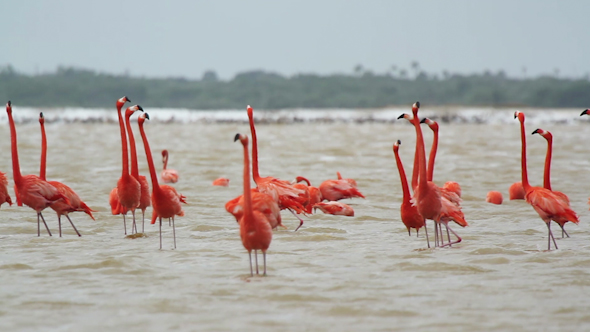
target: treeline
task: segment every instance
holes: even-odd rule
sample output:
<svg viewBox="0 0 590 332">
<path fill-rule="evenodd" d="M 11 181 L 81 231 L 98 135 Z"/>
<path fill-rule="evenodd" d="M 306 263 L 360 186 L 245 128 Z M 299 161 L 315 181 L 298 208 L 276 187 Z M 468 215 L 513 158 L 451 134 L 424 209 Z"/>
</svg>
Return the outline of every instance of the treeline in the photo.
<svg viewBox="0 0 590 332">
<path fill-rule="evenodd" d="M 219 80 L 214 72 L 208 71 L 199 81 L 180 78 L 145 78 L 99 73 L 91 70 L 60 67 L 52 74 L 28 75 L 17 72 L 10 66 L 0 68 L 0 100 L 12 100 L 14 104 L 22 106 L 60 107 L 67 106 L 92 107 L 111 107 L 115 100 L 123 95 L 148 107 L 159 107 L 201 109 L 242 109 L 248 103 L 260 109 L 305 108 L 377 108 L 393 105 L 408 105 L 417 100 L 432 105 L 517 106 L 590 108 L 590 81 L 586 79 L 569 79 L 547 76 L 525 79 L 508 78 L 503 72 L 463 75 L 446 73 L 441 77 L 420 72 L 413 77 L 393 73 L 379 74 L 357 69 L 354 73 L 329 75 L 300 74 L 288 77 L 264 71 L 250 71 L 239 74 L 230 80 Z"/>
</svg>

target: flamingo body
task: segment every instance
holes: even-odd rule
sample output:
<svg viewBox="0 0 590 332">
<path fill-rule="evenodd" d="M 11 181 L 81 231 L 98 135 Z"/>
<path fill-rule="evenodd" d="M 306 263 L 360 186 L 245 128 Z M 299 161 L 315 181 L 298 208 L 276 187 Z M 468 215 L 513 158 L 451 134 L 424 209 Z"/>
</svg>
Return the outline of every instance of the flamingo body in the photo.
<svg viewBox="0 0 590 332">
<path fill-rule="evenodd" d="M 512 200 L 516 200 L 520 199 L 524 200 L 525 198 L 525 192 L 523 187 L 522 182 L 514 182 L 509 188 L 509 199 Z"/>
<path fill-rule="evenodd" d="M 212 183 L 213 186 L 222 186 L 226 187 L 229 186 L 229 179 L 225 178 L 217 178 L 219 179 L 215 179 Z"/>
<path fill-rule="evenodd" d="M 261 212 L 265 217 L 273 229 L 277 228 L 278 225 L 283 227 L 280 213 L 280 209 L 276 201 L 272 199 L 269 195 L 260 192 L 256 189 L 251 189 L 251 199 L 252 209 Z M 235 217 L 238 223 L 243 216 L 244 212 L 243 206 L 244 204 L 244 198 L 242 194 L 226 203 L 225 209 Z"/>
<path fill-rule="evenodd" d="M 7 203 L 11 206 L 12 205 L 12 201 L 7 188 L 8 182 L 5 173 L 0 172 L 0 206 L 5 203 Z"/>
<path fill-rule="evenodd" d="M 339 180 L 326 180 L 320 184 L 319 189 L 323 198 L 329 201 L 335 201 L 347 198 L 360 197 L 365 198 L 365 196 L 356 188 L 343 178 Z"/>
<path fill-rule="evenodd" d="M 319 209 L 323 212 L 327 214 L 337 215 L 350 216 L 354 216 L 354 211 L 352 207 L 348 205 L 341 202 L 333 201 L 328 202 L 323 202 L 317 203 L 312 207 L 315 209 Z"/>
<path fill-rule="evenodd" d="M 495 191 L 490 191 L 489 193 L 488 191 L 486 198 L 486 202 L 499 205 L 502 204 L 503 200 L 503 196 L 501 192 Z"/>
</svg>

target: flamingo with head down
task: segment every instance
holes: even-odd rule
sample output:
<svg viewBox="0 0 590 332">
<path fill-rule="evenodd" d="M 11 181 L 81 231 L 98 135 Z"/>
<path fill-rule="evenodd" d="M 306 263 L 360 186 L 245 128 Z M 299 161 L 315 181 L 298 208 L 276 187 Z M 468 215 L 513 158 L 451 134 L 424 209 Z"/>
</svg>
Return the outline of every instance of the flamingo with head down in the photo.
<svg viewBox="0 0 590 332">
<path fill-rule="evenodd" d="M 12 205 L 12 201 L 7 188 L 8 182 L 5 173 L 0 172 L 0 206 L 5 203 L 7 203 L 11 206 Z"/>
</svg>

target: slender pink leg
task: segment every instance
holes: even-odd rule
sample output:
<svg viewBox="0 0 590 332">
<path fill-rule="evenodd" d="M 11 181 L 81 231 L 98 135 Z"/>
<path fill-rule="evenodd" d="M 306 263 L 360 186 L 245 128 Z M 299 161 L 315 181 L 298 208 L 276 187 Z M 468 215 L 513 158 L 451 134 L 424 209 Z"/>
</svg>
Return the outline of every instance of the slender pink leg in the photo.
<svg viewBox="0 0 590 332">
<path fill-rule="evenodd" d="M 548 229 L 548 250 L 550 250 L 551 240 L 552 238 L 556 249 L 558 249 L 555 239 L 550 228 L 550 222 L 546 222 Z"/>
<path fill-rule="evenodd" d="M 70 218 L 69 215 L 66 214 L 66 216 L 69 221 L 79 237 L 81 237 L 81 235 L 78 231 L 73 223 Z M 61 237 L 61 232 L 60 235 Z M 61 228 L 60 229 L 61 231 Z"/>
<path fill-rule="evenodd" d="M 459 243 L 463 240 L 462 239 L 457 233 L 453 231 L 451 227 L 448 226 L 448 223 L 445 223 L 445 227 L 457 237 L 457 240 L 453 242 L 448 242 L 450 243 L 445 244 L 445 246 L 448 245 Z"/>
<path fill-rule="evenodd" d="M 160 241 L 160 251 L 162 248 L 162 219 L 163 218 L 159 217 L 159 225 Z"/>
<path fill-rule="evenodd" d="M 47 225 L 41 212 L 39 212 L 38 215 L 39 218 L 39 215 L 44 224 L 48 232 L 49 236 L 53 236 L 52 235 Z M 39 229 L 39 226 L 38 227 Z M 39 230 L 38 231 L 39 233 Z"/>
<path fill-rule="evenodd" d="M 257 275 L 259 275 L 259 271 L 257 259 L 257 250 L 255 250 L 255 255 L 256 271 Z"/>
<path fill-rule="evenodd" d="M 123 214 L 124 228 L 125 235 L 127 235 L 126 226 L 126 214 L 127 213 Z"/>
<path fill-rule="evenodd" d="M 427 227 L 426 220 L 424 221 L 424 225 L 425 235 L 427 240 L 427 244 L 428 248 L 432 248 L 430 246 L 428 233 L 427 231 Z"/>
<path fill-rule="evenodd" d="M 252 250 L 248 251 L 249 255 L 249 260 L 250 266 L 251 278 L 253 275 L 252 261 L 251 256 L 251 251 Z"/>
<path fill-rule="evenodd" d="M 264 274 L 262 275 L 266 276 L 267 272 L 266 274 L 266 251 L 263 251 L 263 255 L 264 267 Z"/>
<path fill-rule="evenodd" d="M 172 219 L 173 235 L 174 239 L 174 247 L 176 250 L 176 243 L 175 230 L 174 217 L 170 218 Z"/>
<path fill-rule="evenodd" d="M 290 209 L 288 209 L 296 218 L 300 220 L 300 225 L 294 230 L 296 231 L 302 226 L 304 222 L 303 219 L 298 216 L 297 215 L 295 212 Z"/>
</svg>

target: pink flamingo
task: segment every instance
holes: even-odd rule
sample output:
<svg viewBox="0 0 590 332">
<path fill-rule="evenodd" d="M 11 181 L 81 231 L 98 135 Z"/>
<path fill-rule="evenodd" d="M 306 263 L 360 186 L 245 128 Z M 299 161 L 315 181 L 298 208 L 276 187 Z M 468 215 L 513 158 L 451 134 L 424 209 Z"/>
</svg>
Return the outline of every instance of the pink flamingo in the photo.
<svg viewBox="0 0 590 332">
<path fill-rule="evenodd" d="M 565 194 L 561 192 L 552 190 L 551 185 L 550 177 L 550 173 L 552 154 L 552 143 L 553 137 L 551 133 L 542 129 L 537 129 L 531 134 L 538 134 L 545 138 L 547 142 L 548 146 L 546 156 L 544 168 L 544 178 L 543 187 L 551 191 L 559 198 L 568 206 L 570 206 L 570 202 L 569 197 Z M 570 237 L 568 233 L 564 230 L 564 225 L 568 220 L 561 220 L 558 224 L 562 230 L 562 239 L 564 236 L 564 234 Z"/>
<path fill-rule="evenodd" d="M 163 169 L 161 173 L 161 177 L 164 183 L 175 183 L 178 181 L 179 175 L 177 171 L 173 169 L 168 169 L 167 166 L 169 155 L 168 150 L 164 149 L 161 153 L 162 155 Z"/>
<path fill-rule="evenodd" d="M 253 188 L 251 191 L 251 198 L 252 208 L 264 214 L 272 229 L 274 229 L 279 226 L 286 228 L 282 223 L 282 221 L 278 204 L 270 195 L 259 192 L 257 188 Z M 244 195 L 240 195 L 225 204 L 225 209 L 235 217 L 238 223 L 243 216 L 244 212 Z"/>
<path fill-rule="evenodd" d="M 62 237 L 61 224 L 61 216 L 65 215 L 68 220 L 79 237 L 81 235 L 77 229 L 69 216 L 69 213 L 79 211 L 84 212 L 90 216 L 94 221 L 95 219 L 91 212 L 96 212 L 86 205 L 74 191 L 69 186 L 57 181 L 48 181 L 48 183 L 55 187 L 59 192 L 68 198 L 69 204 L 62 200 L 55 201 L 49 206 L 57 213 L 58 219 L 59 231 L 60 237 Z M 46 167 L 47 145 L 46 131 L 45 130 L 43 113 L 40 113 L 39 121 L 42 135 L 42 148 L 40 170 L 40 178 L 46 182 Z"/>
<path fill-rule="evenodd" d="M 7 189 L 8 182 L 5 173 L 0 172 L 0 206 L 5 203 L 7 203 L 11 206 L 12 205 L 12 201 Z"/>
<path fill-rule="evenodd" d="M 229 179 L 225 178 L 219 178 L 215 180 L 212 183 L 213 186 L 222 186 L 226 187 L 229 186 Z"/>
<path fill-rule="evenodd" d="M 150 119 L 148 113 L 141 113 L 138 118 L 138 122 L 140 133 L 141 134 L 148 164 L 152 183 L 152 190 L 151 201 L 153 209 L 152 224 L 154 224 L 156 218 L 159 218 L 160 248 L 162 250 L 162 218 L 171 218 L 174 238 L 174 248 L 176 248 L 175 228 L 174 221 L 175 216 L 184 216 L 184 212 L 182 209 L 181 203 L 186 203 L 186 197 L 177 192 L 176 189 L 168 185 L 159 185 L 157 176 L 149 144 L 143 126 L 146 119 Z"/>
<path fill-rule="evenodd" d="M 16 129 L 12 115 L 12 110 L 11 103 L 9 100 L 6 105 L 6 109 L 8 117 L 11 135 L 11 149 L 13 174 L 15 185 L 17 189 L 16 195 L 23 204 L 32 208 L 37 213 L 38 233 L 40 237 L 40 220 L 42 220 L 50 236 L 51 233 L 42 215 L 42 211 L 53 203 L 61 199 L 69 204 L 68 198 L 61 193 L 52 185 L 35 175 L 21 175 L 18 154 Z"/>
<path fill-rule="evenodd" d="M 243 216 L 239 219 L 240 233 L 243 245 L 249 254 L 251 277 L 253 275 L 251 255 L 251 251 L 255 250 L 256 273 L 259 274 L 257 258 L 257 250 L 261 250 L 263 255 L 264 265 L 264 271 L 263 275 L 266 275 L 266 252 L 272 240 L 272 229 L 264 214 L 257 210 L 253 209 L 251 195 L 249 161 L 248 146 L 248 139 L 246 135 L 236 134 L 234 141 L 240 140 L 243 146 L 244 156 L 243 189 L 244 193 Z"/>
<path fill-rule="evenodd" d="M 307 186 L 307 190 L 309 195 L 309 199 L 307 203 L 307 205 L 305 205 L 306 211 L 308 214 L 313 212 L 312 207 L 317 203 L 321 202 L 323 199 L 320 191 L 319 188 L 312 186 L 307 178 L 301 176 L 297 176 L 295 181 L 298 183 L 302 182 L 306 182 Z"/>
<path fill-rule="evenodd" d="M 503 198 L 502 193 L 501 193 L 497 191 L 489 191 L 487 194 L 486 198 L 486 202 L 499 205 L 502 204 L 503 200 Z"/>
<path fill-rule="evenodd" d="M 314 210 L 319 208 L 323 212 L 327 214 L 337 215 L 350 216 L 354 216 L 354 211 L 352 207 L 348 205 L 341 202 L 333 201 L 327 202 L 320 202 L 313 205 Z"/>
<path fill-rule="evenodd" d="M 571 221 L 577 224 L 579 223 L 577 214 L 555 194 L 551 191 L 545 188 L 539 187 L 533 187 L 529 184 L 528 179 L 526 157 L 526 139 L 524 122 L 525 118 L 524 113 L 517 111 L 514 116 L 520 122 L 522 150 L 521 151 L 521 162 L 522 182 L 525 193 L 525 199 L 535 210 L 546 224 L 548 229 L 548 250 L 550 250 L 552 238 L 556 249 L 558 249 L 556 242 L 550 228 L 550 221 L 554 220 L 559 223 L 567 221 Z"/>
</svg>

